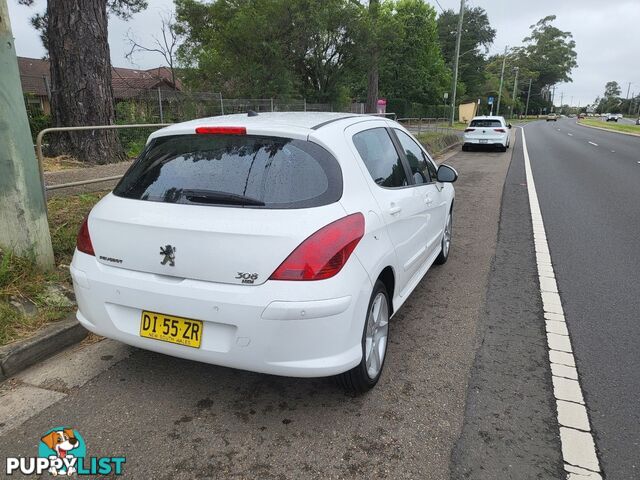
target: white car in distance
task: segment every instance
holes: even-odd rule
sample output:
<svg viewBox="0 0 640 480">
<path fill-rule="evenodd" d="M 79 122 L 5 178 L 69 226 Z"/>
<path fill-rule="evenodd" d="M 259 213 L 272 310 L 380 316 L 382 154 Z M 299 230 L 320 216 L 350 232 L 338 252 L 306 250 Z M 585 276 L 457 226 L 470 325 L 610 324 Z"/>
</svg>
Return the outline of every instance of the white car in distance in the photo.
<svg viewBox="0 0 640 480">
<path fill-rule="evenodd" d="M 277 375 L 308 377 L 337 376 L 346 389 L 361 393 L 373 387 L 381 376 L 387 349 L 390 321 L 433 263 L 446 263 L 450 251 L 456 170 L 446 165 L 437 166 L 420 144 L 398 123 L 381 117 L 330 113 L 252 113 L 202 119 L 174 125 L 152 133 L 143 152 L 115 188 L 94 207 L 81 227 L 71 267 L 80 323 L 93 332 L 144 349 L 197 361 Z"/>
<path fill-rule="evenodd" d="M 468 151 L 475 147 L 492 147 L 497 148 L 501 151 L 506 151 L 510 144 L 510 134 L 511 124 L 507 124 L 503 116 L 478 116 L 473 118 L 464 132 L 462 150 Z"/>
</svg>

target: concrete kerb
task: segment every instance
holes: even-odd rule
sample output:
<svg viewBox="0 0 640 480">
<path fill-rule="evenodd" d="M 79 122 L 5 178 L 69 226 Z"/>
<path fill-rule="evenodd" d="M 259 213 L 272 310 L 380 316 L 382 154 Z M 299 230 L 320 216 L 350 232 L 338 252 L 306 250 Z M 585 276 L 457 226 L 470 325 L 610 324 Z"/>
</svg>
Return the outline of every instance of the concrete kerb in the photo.
<svg viewBox="0 0 640 480">
<path fill-rule="evenodd" d="M 76 321 L 75 315 L 71 314 L 65 319 L 54 323 L 44 328 L 31 337 L 0 347 L 0 382 L 10 377 L 32 365 L 57 353 L 61 350 L 83 340 L 89 332 Z"/>
</svg>

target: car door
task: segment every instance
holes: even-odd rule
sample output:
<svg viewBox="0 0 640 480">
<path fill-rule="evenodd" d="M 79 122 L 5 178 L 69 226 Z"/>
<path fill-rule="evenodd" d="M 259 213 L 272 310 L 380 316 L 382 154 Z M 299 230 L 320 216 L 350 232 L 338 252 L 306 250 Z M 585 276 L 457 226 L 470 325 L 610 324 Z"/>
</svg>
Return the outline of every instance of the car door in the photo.
<svg viewBox="0 0 640 480">
<path fill-rule="evenodd" d="M 436 254 L 440 246 L 446 215 L 446 200 L 442 192 L 442 186 L 437 183 L 437 169 L 421 146 L 409 135 L 400 129 L 394 128 L 393 131 L 397 139 L 400 149 L 406 160 L 415 184 L 413 190 L 422 211 L 422 217 L 425 225 L 424 232 L 424 239 L 426 247 L 426 257 L 429 258 Z"/>
<path fill-rule="evenodd" d="M 396 280 L 401 293 L 408 283 L 423 263 L 427 255 L 425 237 L 424 208 L 413 187 L 413 182 L 397 149 L 390 130 L 385 122 L 369 122 L 348 128 L 345 133 L 358 158 L 362 160 L 359 164 L 369 188 L 375 199 L 395 249 L 398 266 L 396 273 Z"/>
</svg>

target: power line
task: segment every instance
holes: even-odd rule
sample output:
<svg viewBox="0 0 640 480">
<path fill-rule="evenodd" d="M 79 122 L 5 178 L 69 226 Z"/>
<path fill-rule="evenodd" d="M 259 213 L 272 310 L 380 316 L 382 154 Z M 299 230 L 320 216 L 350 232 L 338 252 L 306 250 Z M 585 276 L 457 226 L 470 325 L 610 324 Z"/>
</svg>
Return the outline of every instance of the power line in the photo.
<svg viewBox="0 0 640 480">
<path fill-rule="evenodd" d="M 439 7 L 444 14 L 444 12 L 445 11 L 438 0 L 435 0 L 436 3 Z"/>
</svg>

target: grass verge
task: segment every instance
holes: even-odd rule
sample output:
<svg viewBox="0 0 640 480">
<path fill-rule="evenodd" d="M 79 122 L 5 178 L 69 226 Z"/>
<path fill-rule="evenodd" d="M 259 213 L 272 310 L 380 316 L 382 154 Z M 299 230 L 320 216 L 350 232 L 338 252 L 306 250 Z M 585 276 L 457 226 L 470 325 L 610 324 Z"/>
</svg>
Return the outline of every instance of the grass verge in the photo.
<svg viewBox="0 0 640 480">
<path fill-rule="evenodd" d="M 437 155 L 447 148 L 455 144 L 460 142 L 460 137 L 454 133 L 446 132 L 424 132 L 416 137 L 432 155 Z"/>
<path fill-rule="evenodd" d="M 49 223 L 56 264 L 56 268 L 46 272 L 39 270 L 29 256 L 21 257 L 7 250 L 0 250 L 0 345 L 4 345 L 22 337 L 28 336 L 45 324 L 62 319 L 76 308 L 67 295 L 72 292 L 68 267 L 74 251 L 77 232 L 83 220 L 93 206 L 106 192 L 51 198 L 48 203 Z"/>
<path fill-rule="evenodd" d="M 590 119 L 581 119 L 578 123 L 584 125 L 593 126 L 605 129 L 627 133 L 632 133 L 640 135 L 640 125 L 633 125 L 608 122 L 600 120 Z"/>
</svg>

